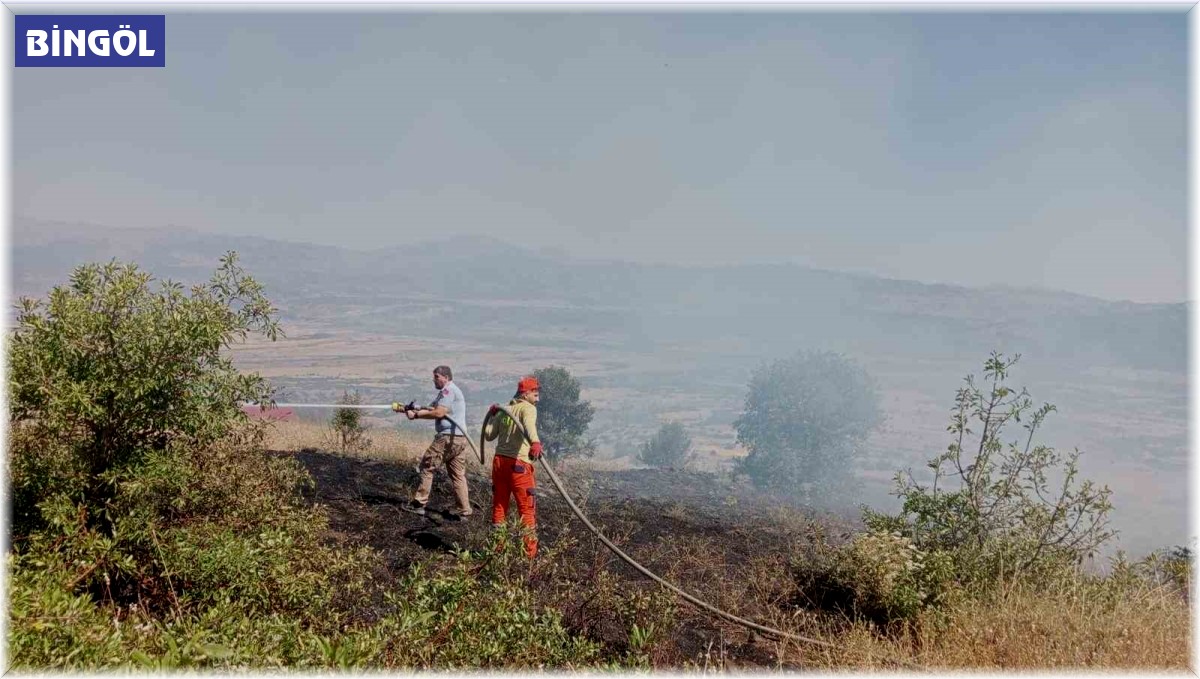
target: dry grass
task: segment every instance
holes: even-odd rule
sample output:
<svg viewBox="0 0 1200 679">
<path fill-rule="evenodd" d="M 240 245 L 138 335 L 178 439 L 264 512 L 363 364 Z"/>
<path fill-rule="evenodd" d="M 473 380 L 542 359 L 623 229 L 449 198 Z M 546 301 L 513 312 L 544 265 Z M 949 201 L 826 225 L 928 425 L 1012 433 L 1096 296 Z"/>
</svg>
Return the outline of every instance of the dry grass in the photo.
<svg viewBox="0 0 1200 679">
<path fill-rule="evenodd" d="M 1062 671 L 1082 669 L 1116 671 L 1187 671 L 1190 667 L 1190 614 L 1187 602 L 1178 592 L 1152 588 L 1101 593 L 1094 587 L 1057 587 L 1049 590 L 1017 585 L 990 596 L 961 602 L 938 619 L 931 615 L 913 627 L 888 636 L 864 623 L 839 620 L 827 615 L 800 612 L 789 630 L 837 645 L 833 650 L 814 646 L 784 649 L 783 660 L 807 667 L 836 670 L 898 668 L 894 660 L 933 670 L 1013 671 L 1018 670 Z"/>
<path fill-rule="evenodd" d="M 1188 600 L 1178 589 L 1142 581 L 1128 582 L 1064 575 L 1059 583 L 1003 585 L 990 594 L 965 595 L 944 611 L 928 612 L 911 625 L 900 624 L 886 632 L 874 625 L 832 612 L 795 607 L 796 591 L 781 555 L 760 554 L 732 562 L 701 539 L 667 539 L 642 555 L 667 578 L 720 607 L 763 624 L 830 644 L 826 646 L 759 639 L 774 651 L 779 669 L 842 671 L 1032 671 L 1106 671 L 1137 672 L 1186 671 L 1191 667 L 1191 624 Z M 709 654 L 674 659 L 688 670 L 737 670 L 724 656 L 722 643 L 746 638 L 745 631 L 730 627 Z M 704 624 L 702 613 L 683 605 L 676 623 L 686 627 Z"/>
<path fill-rule="evenodd" d="M 555 469 L 565 476 L 574 473 L 622 471 L 634 468 L 631 458 L 626 457 L 613 459 L 591 457 L 593 458 L 567 458 L 556 463 Z"/>
<path fill-rule="evenodd" d="M 271 450 L 298 451 L 309 449 L 345 454 L 353 457 L 405 462 L 417 462 L 433 438 L 432 431 L 418 431 L 414 429 L 401 429 L 394 427 L 372 427 L 367 430 L 368 441 L 360 449 L 342 451 L 338 437 L 329 425 L 317 423 L 293 420 L 267 423 L 266 447 Z"/>
<path fill-rule="evenodd" d="M 1097 587 L 1064 585 L 1045 592 L 1026 586 L 1006 589 L 987 600 L 961 604 L 951 612 L 949 624 L 943 629 L 923 636 L 921 659 L 923 663 L 951 668 L 1042 669 L 1075 668 L 1185 670 L 1190 666 L 1191 621 L 1187 601 L 1177 592 L 1161 587 L 1106 592 Z"/>
</svg>

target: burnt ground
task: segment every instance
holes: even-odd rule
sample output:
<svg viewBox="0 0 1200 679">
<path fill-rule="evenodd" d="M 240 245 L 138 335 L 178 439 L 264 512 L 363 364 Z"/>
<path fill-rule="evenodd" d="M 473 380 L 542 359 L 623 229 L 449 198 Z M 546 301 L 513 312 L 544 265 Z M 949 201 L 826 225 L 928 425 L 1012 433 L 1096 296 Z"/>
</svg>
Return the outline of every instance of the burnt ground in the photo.
<svg viewBox="0 0 1200 679">
<path fill-rule="evenodd" d="M 850 520 L 811 511 L 753 489 L 747 484 L 703 473 L 674 470 L 589 471 L 571 467 L 556 470 L 579 506 L 600 530 L 648 568 L 712 604 L 769 625 L 774 618 L 785 619 L 790 609 L 760 604 L 762 600 L 788 600 L 786 561 L 802 544 L 803 534 L 819 523 L 827 534 L 849 531 Z M 292 456 L 310 472 L 316 486 L 305 494 L 309 501 L 326 506 L 330 519 L 330 540 L 348 546 L 368 545 L 382 554 L 392 575 L 400 576 L 413 564 L 441 557 L 449 562 L 455 549 L 480 549 L 490 537 L 491 479 L 473 462 L 467 477 L 476 514 L 463 523 L 445 520 L 454 498 L 444 471 L 437 474 L 426 518 L 401 510 L 419 481 L 415 465 L 342 456 L 308 449 L 297 453 L 277 452 Z M 704 615 L 681 601 L 671 641 L 658 655 L 665 664 L 677 665 L 719 655 L 726 667 L 788 667 L 775 654 L 775 644 L 741 628 Z M 628 586 L 656 590 L 658 586 L 612 556 L 573 514 L 546 475 L 538 469 L 539 538 L 544 549 L 562 542 L 580 562 L 600 563 Z"/>
</svg>

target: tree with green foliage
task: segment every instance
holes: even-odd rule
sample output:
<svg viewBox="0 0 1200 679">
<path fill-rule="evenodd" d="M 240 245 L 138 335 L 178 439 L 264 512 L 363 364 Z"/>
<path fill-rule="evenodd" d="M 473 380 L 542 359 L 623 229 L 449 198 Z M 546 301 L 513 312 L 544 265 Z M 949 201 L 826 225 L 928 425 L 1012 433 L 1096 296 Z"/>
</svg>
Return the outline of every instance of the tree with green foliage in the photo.
<svg viewBox="0 0 1200 679">
<path fill-rule="evenodd" d="M 752 375 L 743 413 L 734 422 L 738 442 L 748 450 L 748 455 L 739 462 L 737 469 L 759 486 L 795 493 L 809 501 L 840 496 L 853 482 L 856 461 L 867 438 L 882 420 L 878 394 L 872 381 L 864 370 L 848 358 L 833 352 L 801 352 L 792 357 L 774 361 L 759 368 Z"/>
<path fill-rule="evenodd" d="M 366 434 L 367 428 L 363 421 L 362 410 L 355 408 L 337 408 L 330 419 L 329 425 L 333 432 L 342 453 L 360 452 L 370 446 L 371 440 Z M 361 405 L 362 397 L 357 391 L 352 393 L 344 391 L 337 403 L 344 405 Z"/>
<path fill-rule="evenodd" d="M 901 532 L 911 537 L 920 549 L 953 551 L 963 576 L 989 578 L 1002 574 L 1017 575 L 1055 564 L 1076 565 L 1115 534 L 1109 527 L 1110 489 L 1079 477 L 1079 450 L 1064 454 L 1035 440 L 1047 416 L 1057 409 L 1049 402 L 1037 407 L 1025 388 L 1018 390 L 1007 385 L 1009 371 L 1019 359 L 994 352 L 985 363 L 982 384 L 969 374 L 956 395 L 949 428 L 952 440 L 945 451 L 927 462 L 933 478 L 922 484 L 910 471 L 896 474 L 896 495 L 904 502 L 901 512 L 895 516 L 866 511 L 867 524 L 880 530 Z M 1021 425 L 1016 437 L 1008 438 L 1007 427 Z"/>
<path fill-rule="evenodd" d="M 218 644 L 193 639 L 192 654 L 211 660 L 228 656 L 229 645 L 264 615 L 293 621 L 301 627 L 337 623 L 328 608 L 334 599 L 364 586 L 360 556 L 328 548 L 322 543 L 325 519 L 294 491 L 310 480 L 294 461 L 264 454 L 263 429 L 241 413 L 243 401 L 269 402 L 272 390 L 262 377 L 237 371 L 227 350 L 253 333 L 273 339 L 282 334 L 261 285 L 239 268 L 235 253 L 228 253 L 208 283 L 189 288 L 169 281 L 159 283 L 132 264 L 85 265 L 75 270 L 68 285 L 53 288 L 45 302 L 22 299 L 10 341 L 9 414 L 12 523 L 10 649 L 14 666 L 116 666 L 155 654 L 178 651 L 175 634 L 190 635 L 197 627 L 229 625 Z M 112 621 L 125 620 L 123 636 Z"/>
<path fill-rule="evenodd" d="M 686 429 L 680 422 L 672 421 L 663 424 L 651 439 L 642 444 L 639 454 L 639 460 L 648 465 L 660 467 L 684 468 L 687 464 L 691 454 L 692 440 Z"/>
<path fill-rule="evenodd" d="M 591 457 L 595 452 L 594 442 L 586 437 L 588 427 L 594 415 L 594 409 L 590 402 L 580 399 L 580 383 L 565 367 L 548 366 L 534 371 L 540 387 L 540 400 L 538 404 L 538 432 L 547 455 L 552 459 L 563 459 L 571 457 Z"/>
<path fill-rule="evenodd" d="M 224 349 L 254 332 L 274 340 L 281 332 L 260 285 L 238 267 L 236 254 L 230 252 L 207 285 L 196 285 L 187 293 L 180 283 L 165 281 L 154 291 L 151 275 L 130 264 L 85 265 L 75 270 L 68 285 L 53 288 L 46 303 L 26 298 L 20 299 L 15 331 L 10 336 L 9 425 L 15 443 L 10 449 L 14 529 L 17 536 L 43 523 L 37 504 L 59 495 L 80 499 L 90 508 L 93 520 L 103 520 L 120 476 L 154 454 L 177 444 L 202 446 L 222 438 L 238 420 L 240 402 L 269 400 L 271 391 L 261 376 L 238 372 Z"/>
</svg>

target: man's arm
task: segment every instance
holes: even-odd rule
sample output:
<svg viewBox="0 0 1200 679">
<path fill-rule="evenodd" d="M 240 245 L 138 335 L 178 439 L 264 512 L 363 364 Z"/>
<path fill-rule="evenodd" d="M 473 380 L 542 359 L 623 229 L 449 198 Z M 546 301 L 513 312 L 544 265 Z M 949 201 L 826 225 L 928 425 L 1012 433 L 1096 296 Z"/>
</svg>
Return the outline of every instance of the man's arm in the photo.
<svg viewBox="0 0 1200 679">
<path fill-rule="evenodd" d="M 521 418 L 529 439 L 529 449 L 528 454 L 531 459 L 536 461 L 541 459 L 543 453 L 542 446 L 537 431 L 536 424 L 537 414 L 536 407 L 531 407 L 522 409 Z"/>
<path fill-rule="evenodd" d="M 414 413 L 413 419 L 439 419 L 445 417 L 449 414 L 449 409 L 445 406 L 440 404 L 433 407 L 424 407 L 420 408 L 415 411 L 409 411 Z"/>
</svg>

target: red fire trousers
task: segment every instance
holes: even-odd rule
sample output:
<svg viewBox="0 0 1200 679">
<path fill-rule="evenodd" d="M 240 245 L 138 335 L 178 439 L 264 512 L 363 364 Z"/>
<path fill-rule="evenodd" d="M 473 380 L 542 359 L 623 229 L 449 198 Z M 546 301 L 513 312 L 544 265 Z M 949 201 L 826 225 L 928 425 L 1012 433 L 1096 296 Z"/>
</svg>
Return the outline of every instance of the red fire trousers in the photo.
<svg viewBox="0 0 1200 679">
<path fill-rule="evenodd" d="M 532 559 L 537 553 L 536 521 L 535 480 L 533 465 L 515 458 L 500 455 L 496 455 L 493 460 L 492 479 L 493 494 L 492 507 L 492 524 L 498 528 L 504 524 L 511 496 L 515 496 L 518 510 L 522 524 L 528 529 L 524 542 L 527 555 Z"/>
</svg>

